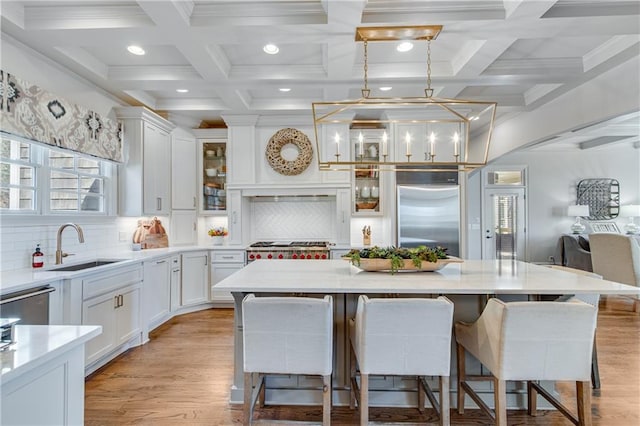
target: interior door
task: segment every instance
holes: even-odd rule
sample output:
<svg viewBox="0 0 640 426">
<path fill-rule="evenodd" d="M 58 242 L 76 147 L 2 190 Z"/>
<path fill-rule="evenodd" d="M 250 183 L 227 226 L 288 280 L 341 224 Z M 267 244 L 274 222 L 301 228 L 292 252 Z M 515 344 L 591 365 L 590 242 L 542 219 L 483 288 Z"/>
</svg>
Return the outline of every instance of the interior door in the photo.
<svg viewBox="0 0 640 426">
<path fill-rule="evenodd" d="M 483 218 L 483 259 L 520 260 L 526 260 L 526 209 L 524 188 L 507 188 L 505 189 L 485 189 L 484 193 Z"/>
</svg>

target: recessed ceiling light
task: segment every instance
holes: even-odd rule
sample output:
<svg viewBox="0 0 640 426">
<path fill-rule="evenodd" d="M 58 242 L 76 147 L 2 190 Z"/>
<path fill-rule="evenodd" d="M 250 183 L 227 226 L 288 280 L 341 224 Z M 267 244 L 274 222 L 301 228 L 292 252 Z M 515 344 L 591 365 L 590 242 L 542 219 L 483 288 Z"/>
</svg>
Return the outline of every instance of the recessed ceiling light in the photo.
<svg viewBox="0 0 640 426">
<path fill-rule="evenodd" d="M 274 44 L 266 44 L 263 48 L 263 50 L 265 53 L 273 55 L 278 53 L 279 51 L 279 47 Z"/>
<path fill-rule="evenodd" d="M 187 89 L 176 89 L 176 92 L 181 93 L 186 93 L 190 91 Z"/>
<path fill-rule="evenodd" d="M 410 51 L 413 47 L 413 43 L 405 41 L 399 44 L 398 44 L 396 48 L 398 52 L 406 52 Z"/>
<path fill-rule="evenodd" d="M 382 91 L 389 91 L 393 88 L 390 86 L 385 86 L 378 88 Z"/>
<path fill-rule="evenodd" d="M 283 92 L 287 92 L 291 91 L 291 88 L 279 88 L 279 91 Z"/>
<path fill-rule="evenodd" d="M 131 45 L 127 47 L 127 50 L 131 53 L 135 55 L 145 55 L 146 52 L 145 51 L 142 47 L 135 45 Z"/>
</svg>

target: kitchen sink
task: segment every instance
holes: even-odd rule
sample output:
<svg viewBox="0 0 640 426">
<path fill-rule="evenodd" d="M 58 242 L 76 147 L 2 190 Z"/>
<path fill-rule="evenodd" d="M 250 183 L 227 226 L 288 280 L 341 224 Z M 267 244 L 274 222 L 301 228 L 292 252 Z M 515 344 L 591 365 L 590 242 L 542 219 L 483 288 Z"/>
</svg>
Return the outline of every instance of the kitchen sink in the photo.
<svg viewBox="0 0 640 426">
<path fill-rule="evenodd" d="M 98 260 L 77 264 L 67 266 L 53 267 L 47 270 L 54 271 L 76 271 L 88 269 L 97 267 L 111 264 L 123 261 L 124 260 L 115 259 L 117 260 Z"/>
</svg>

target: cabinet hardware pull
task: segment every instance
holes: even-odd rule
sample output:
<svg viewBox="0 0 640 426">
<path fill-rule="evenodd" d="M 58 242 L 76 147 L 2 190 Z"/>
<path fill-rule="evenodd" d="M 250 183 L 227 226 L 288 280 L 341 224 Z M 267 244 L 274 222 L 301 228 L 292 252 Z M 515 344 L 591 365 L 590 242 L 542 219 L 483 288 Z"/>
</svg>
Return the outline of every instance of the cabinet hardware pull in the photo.
<svg viewBox="0 0 640 426">
<path fill-rule="evenodd" d="M 208 264 L 208 256 L 205 255 L 205 266 L 209 265 Z"/>
<path fill-rule="evenodd" d="M 235 224 L 237 221 L 237 216 L 236 211 L 233 211 L 232 215 L 233 219 L 232 222 Z"/>
<path fill-rule="evenodd" d="M 227 255 L 229 256 L 221 256 L 223 260 L 224 259 L 233 259 L 233 256 Z"/>
<path fill-rule="evenodd" d="M 124 306 L 124 300 L 123 295 L 119 295 L 120 301 L 120 307 Z"/>
<path fill-rule="evenodd" d="M 193 206 L 195 209 L 196 205 L 196 198 L 194 195 L 193 200 Z"/>
<path fill-rule="evenodd" d="M 114 307 L 115 309 L 119 308 L 119 295 L 115 295 L 117 296 L 114 296 Z"/>
<path fill-rule="evenodd" d="M 166 263 L 166 260 L 160 260 L 162 261 L 157 261 L 156 264 L 159 264 Z"/>
<path fill-rule="evenodd" d="M 195 221 L 193 224 L 193 231 L 196 231 L 197 227 L 197 225 Z"/>
<path fill-rule="evenodd" d="M 342 223 L 345 223 L 345 212 L 343 209 L 342 214 Z"/>
<path fill-rule="evenodd" d="M 158 211 L 162 210 L 162 201 L 161 197 L 157 197 L 157 209 Z"/>
</svg>

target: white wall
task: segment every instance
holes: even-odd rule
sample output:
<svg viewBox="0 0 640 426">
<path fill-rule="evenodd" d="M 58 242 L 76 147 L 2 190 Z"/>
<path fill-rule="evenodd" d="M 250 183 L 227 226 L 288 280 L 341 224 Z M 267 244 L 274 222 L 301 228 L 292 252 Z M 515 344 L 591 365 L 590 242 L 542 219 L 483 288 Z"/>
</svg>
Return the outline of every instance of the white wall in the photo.
<svg viewBox="0 0 640 426">
<path fill-rule="evenodd" d="M 580 180 L 590 178 L 613 178 L 620 182 L 620 204 L 640 204 L 640 149 L 635 149 L 629 144 L 600 149 L 567 151 L 526 151 L 507 154 L 490 165 L 528 165 L 528 221 L 529 225 L 528 240 L 528 261 L 539 262 L 548 261 L 549 256 L 553 254 L 558 237 L 562 234 L 570 232 L 570 226 L 576 219 L 566 216 L 567 206 L 576 203 L 576 187 Z M 615 221 L 622 232 L 622 227 L 629 219 L 619 218 Z"/>
</svg>

